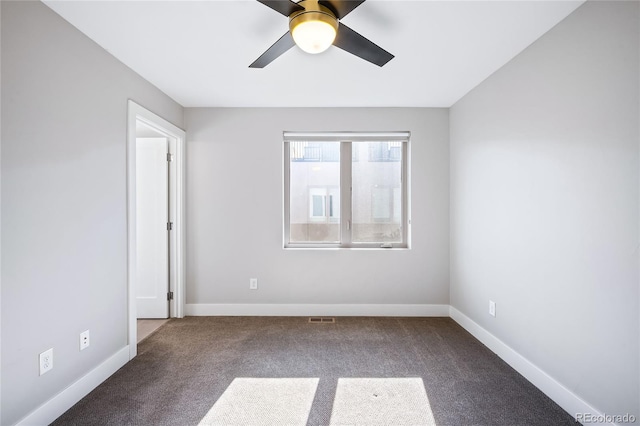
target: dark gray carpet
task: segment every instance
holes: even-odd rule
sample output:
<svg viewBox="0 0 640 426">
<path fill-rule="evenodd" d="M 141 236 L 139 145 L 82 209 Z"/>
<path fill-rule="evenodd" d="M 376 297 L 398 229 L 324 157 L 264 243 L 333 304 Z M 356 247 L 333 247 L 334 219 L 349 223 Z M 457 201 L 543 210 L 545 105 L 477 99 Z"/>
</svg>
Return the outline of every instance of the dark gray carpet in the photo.
<svg viewBox="0 0 640 426">
<path fill-rule="evenodd" d="M 341 317 L 333 324 L 310 324 L 306 317 L 189 317 L 170 321 L 139 345 L 137 356 L 53 423 L 58 425 L 197 425 L 233 380 L 238 377 L 272 378 L 289 377 L 314 377 L 320 379 L 307 425 L 328 425 L 338 379 L 342 377 L 377 378 L 422 377 L 436 423 L 441 426 L 484 425 L 577 425 L 573 418 L 452 320 L 448 318 L 371 318 Z"/>
</svg>

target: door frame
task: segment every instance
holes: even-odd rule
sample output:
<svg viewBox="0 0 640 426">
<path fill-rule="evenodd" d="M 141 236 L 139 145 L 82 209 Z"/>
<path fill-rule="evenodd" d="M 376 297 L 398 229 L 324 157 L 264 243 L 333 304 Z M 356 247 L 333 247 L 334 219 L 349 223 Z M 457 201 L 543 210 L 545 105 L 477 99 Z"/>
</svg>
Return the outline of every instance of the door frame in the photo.
<svg viewBox="0 0 640 426">
<path fill-rule="evenodd" d="M 135 358 L 137 351 L 136 273 L 137 269 L 136 246 L 136 123 L 141 122 L 152 128 L 159 133 L 175 140 L 175 151 L 172 158 L 175 163 L 175 196 L 169 203 L 175 203 L 175 217 L 173 221 L 173 237 L 170 242 L 174 245 L 174 258 L 169 261 L 175 279 L 170 281 L 170 290 L 175 295 L 169 306 L 169 318 L 180 318 L 184 317 L 186 269 L 186 263 L 185 250 L 186 246 L 185 201 L 185 194 L 186 132 L 133 101 L 129 99 L 128 104 L 127 140 L 127 253 L 128 259 L 127 276 L 128 298 L 128 335 L 129 359 Z"/>
</svg>

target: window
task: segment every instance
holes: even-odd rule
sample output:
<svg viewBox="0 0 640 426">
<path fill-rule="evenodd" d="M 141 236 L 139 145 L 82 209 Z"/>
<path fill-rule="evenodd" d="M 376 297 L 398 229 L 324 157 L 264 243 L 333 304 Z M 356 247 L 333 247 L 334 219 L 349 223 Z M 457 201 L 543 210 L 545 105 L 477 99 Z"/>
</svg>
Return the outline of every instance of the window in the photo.
<svg viewBox="0 0 640 426">
<path fill-rule="evenodd" d="M 407 186 L 408 132 L 388 133 L 284 133 L 284 229 L 285 247 L 343 247 L 347 248 L 408 247 L 408 195 Z"/>
</svg>

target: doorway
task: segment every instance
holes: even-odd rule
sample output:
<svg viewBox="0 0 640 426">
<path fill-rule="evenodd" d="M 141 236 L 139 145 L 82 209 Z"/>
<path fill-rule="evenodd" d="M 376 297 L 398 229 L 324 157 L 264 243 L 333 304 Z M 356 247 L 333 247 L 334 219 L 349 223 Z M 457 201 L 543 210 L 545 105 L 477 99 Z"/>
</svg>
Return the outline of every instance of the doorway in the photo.
<svg viewBox="0 0 640 426">
<path fill-rule="evenodd" d="M 184 246 L 185 227 L 184 220 L 184 192 L 185 132 L 134 102 L 129 100 L 127 156 L 128 154 L 128 242 L 129 346 L 130 360 L 137 354 L 138 318 L 152 319 L 181 318 L 184 314 Z"/>
</svg>

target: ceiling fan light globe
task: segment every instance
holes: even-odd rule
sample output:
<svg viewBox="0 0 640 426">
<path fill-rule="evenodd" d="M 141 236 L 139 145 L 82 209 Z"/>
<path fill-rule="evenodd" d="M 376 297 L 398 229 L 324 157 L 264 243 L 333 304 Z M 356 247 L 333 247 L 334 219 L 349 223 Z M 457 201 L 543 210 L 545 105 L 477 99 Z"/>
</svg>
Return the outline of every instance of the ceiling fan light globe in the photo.
<svg viewBox="0 0 640 426">
<path fill-rule="evenodd" d="M 328 49 L 334 42 L 337 32 L 334 26 L 324 21 L 318 20 L 307 20 L 300 23 L 293 27 L 291 31 L 292 36 L 296 44 L 304 51 L 308 53 L 315 54 L 320 53 Z"/>
</svg>

